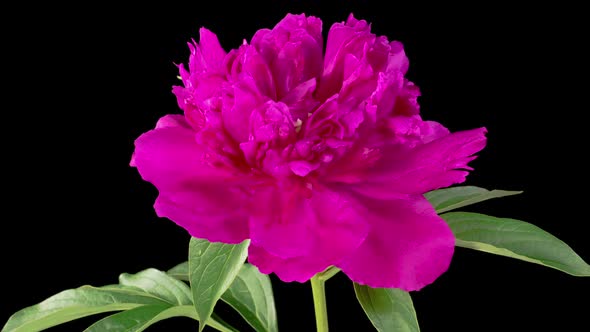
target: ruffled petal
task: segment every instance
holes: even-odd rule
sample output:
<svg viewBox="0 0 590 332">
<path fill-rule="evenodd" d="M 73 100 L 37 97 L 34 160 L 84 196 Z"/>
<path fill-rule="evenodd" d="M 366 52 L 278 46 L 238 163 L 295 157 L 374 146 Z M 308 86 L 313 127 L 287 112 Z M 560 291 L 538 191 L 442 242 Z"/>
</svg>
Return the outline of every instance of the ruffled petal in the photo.
<svg viewBox="0 0 590 332">
<path fill-rule="evenodd" d="M 202 54 L 203 60 L 209 67 L 209 70 L 213 70 L 217 71 L 221 70 L 226 53 L 221 46 L 217 37 L 214 33 L 205 28 L 202 28 L 199 30 L 200 34 L 200 38 L 199 43 Z"/>
<path fill-rule="evenodd" d="M 223 101 L 222 119 L 224 127 L 233 139 L 237 142 L 247 142 L 249 133 L 249 121 L 251 114 L 259 105 L 263 103 L 264 98 L 259 93 L 256 88 L 254 81 L 250 77 L 233 85 L 231 92 L 225 95 Z"/>
<path fill-rule="evenodd" d="M 188 44 L 191 52 L 189 59 L 189 70 L 192 75 L 202 73 L 204 72 L 219 71 L 223 63 L 223 60 L 226 54 L 220 44 L 216 35 L 204 27 L 199 30 L 200 34 L 200 39 L 199 43 L 195 42 Z"/>
<path fill-rule="evenodd" d="M 361 246 L 352 254 L 336 265 L 355 282 L 373 287 L 398 288 L 408 291 L 418 290 L 431 283 L 448 269 L 453 254 L 455 241 L 452 232 L 448 226 L 436 213 L 428 201 L 421 196 L 412 196 L 405 199 L 387 200 L 375 200 L 361 197 L 361 202 L 367 209 L 366 218 L 370 226 L 369 234 Z"/>
<path fill-rule="evenodd" d="M 366 51 L 372 49 L 376 36 L 370 32 L 370 26 L 365 20 L 356 20 L 351 14 L 345 24 L 341 23 L 333 24 L 328 33 L 324 63 L 324 69 L 316 97 L 322 100 L 324 100 L 337 93 L 341 88 L 343 83 L 354 71 L 353 64 L 363 64 L 369 67 L 369 59 L 366 58 Z"/>
<path fill-rule="evenodd" d="M 287 282 L 294 281 L 303 282 L 352 253 L 364 240 L 368 231 L 367 223 L 361 216 L 361 208 L 352 200 L 342 194 L 325 190 L 314 191 L 310 199 L 298 194 L 293 195 L 286 191 L 270 190 L 259 196 L 258 213 L 250 219 L 252 243 L 249 254 L 249 261 L 260 269 L 264 273 L 276 273 L 280 279 Z"/>
<path fill-rule="evenodd" d="M 289 108 L 293 119 L 301 121 L 306 120 L 308 116 L 320 103 L 312 97 L 316 87 L 316 79 L 314 78 L 302 83 L 290 91 L 285 97 L 281 99 L 281 102 L 285 103 Z"/>
<path fill-rule="evenodd" d="M 321 32 L 321 21 L 313 16 L 307 17 L 303 14 L 298 15 L 289 14 L 271 30 L 264 29 L 257 32 L 252 39 L 252 44 L 258 51 L 272 70 L 278 100 L 285 96 L 294 88 L 303 82 L 320 76 L 323 62 L 322 52 L 323 44 Z"/>
<path fill-rule="evenodd" d="M 384 199 L 399 197 L 399 194 L 421 194 L 436 189 L 446 187 L 458 183 L 464 182 L 471 169 L 467 164 L 477 157 L 473 155 L 479 151 L 486 145 L 485 128 L 476 129 L 457 132 L 440 137 L 429 142 L 412 148 L 402 144 L 390 144 L 376 150 L 381 156 L 372 167 L 361 170 L 347 170 L 355 175 L 359 182 L 351 184 L 350 188 L 369 197 Z M 446 132 L 437 125 L 430 123 L 427 127 L 427 135 L 423 137 L 427 140 Z M 343 165 L 344 168 L 350 165 Z"/>
<path fill-rule="evenodd" d="M 370 32 L 370 25 L 365 21 L 355 19 L 351 13 L 346 23 L 334 23 L 329 30 L 327 40 L 324 61 L 324 72 L 330 73 L 337 67 L 337 63 L 340 59 L 339 58 L 344 52 L 346 50 L 350 50 L 362 46 L 361 40 L 371 39 L 375 37 Z"/>
</svg>

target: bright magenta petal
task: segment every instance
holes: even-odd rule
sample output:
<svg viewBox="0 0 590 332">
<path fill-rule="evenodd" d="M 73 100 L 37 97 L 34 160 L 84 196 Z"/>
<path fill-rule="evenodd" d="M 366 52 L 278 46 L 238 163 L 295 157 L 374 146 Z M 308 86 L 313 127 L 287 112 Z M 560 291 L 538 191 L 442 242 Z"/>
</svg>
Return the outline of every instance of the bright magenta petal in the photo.
<svg viewBox="0 0 590 332">
<path fill-rule="evenodd" d="M 257 200 L 258 209 L 250 221 L 252 242 L 249 261 L 265 273 L 275 272 L 283 281 L 305 281 L 315 274 L 334 264 L 350 254 L 364 241 L 368 231 L 368 225 L 361 215 L 361 208 L 352 200 L 341 194 L 324 190 L 317 190 L 309 199 L 301 195 L 271 190 Z"/>
<path fill-rule="evenodd" d="M 191 129 L 191 126 L 188 124 L 183 115 L 175 114 L 168 114 L 159 119 L 157 123 L 156 124 L 156 129 L 171 127 L 178 127 L 186 129 Z"/>
<path fill-rule="evenodd" d="M 200 34 L 200 39 L 199 44 L 202 54 L 203 63 L 206 64 L 214 70 L 218 70 L 222 66 L 226 53 L 221 46 L 216 35 L 204 27 L 199 30 Z"/>
<path fill-rule="evenodd" d="M 261 104 L 264 99 L 258 92 L 252 79 L 250 79 L 237 83 L 233 87 L 232 94 L 224 98 L 224 107 L 222 114 L 223 125 L 232 138 L 237 142 L 248 142 L 250 116 L 254 109 Z"/>
<path fill-rule="evenodd" d="M 241 194 L 236 190 L 218 185 L 206 184 L 200 184 L 182 191 L 161 191 L 154 206 L 158 216 L 168 218 L 185 229 L 194 237 L 207 239 L 212 242 L 239 243 L 248 238 L 248 219 L 240 200 Z"/>
<path fill-rule="evenodd" d="M 281 101 L 288 106 L 293 119 L 302 121 L 302 120 L 307 118 L 309 113 L 320 103 L 313 98 L 313 94 L 316 88 L 316 79 L 314 78 L 302 83 L 290 91 Z"/>
<path fill-rule="evenodd" d="M 316 218 L 307 201 L 301 194 L 301 190 L 296 188 L 279 188 L 274 187 L 261 188 L 256 191 L 252 203 L 252 214 L 250 218 L 252 243 L 263 247 L 273 254 L 283 258 L 301 256 L 309 254 L 312 248 L 312 239 L 314 235 L 314 226 L 317 222 Z"/>
<path fill-rule="evenodd" d="M 143 179 L 154 184 L 160 193 L 155 205 L 156 212 L 161 217 L 167 217 L 186 229 L 194 236 L 229 243 L 238 243 L 248 237 L 248 223 L 242 208 L 243 195 L 237 181 L 243 181 L 247 179 L 235 177 L 235 172 L 219 161 L 213 152 L 209 151 L 195 141 L 195 134 L 182 116 L 170 115 L 162 118 L 157 124 L 157 128 L 142 135 L 135 142 L 136 149 L 132 161 L 132 166 L 136 166 Z"/>
<path fill-rule="evenodd" d="M 398 197 L 400 193 L 405 194 L 421 194 L 438 188 L 447 187 L 454 184 L 464 182 L 470 168 L 467 164 L 475 158 L 474 154 L 480 151 L 486 145 L 485 128 L 456 132 L 431 141 L 413 148 L 398 144 L 392 144 L 380 150 L 381 157 L 372 168 L 367 169 L 365 180 L 351 187 L 357 191 L 371 197 L 383 199 Z M 439 127 L 431 126 L 431 131 L 440 131 Z M 428 133 L 427 139 L 434 133 Z"/>
<path fill-rule="evenodd" d="M 325 270 L 331 263 L 319 256 L 304 256 L 289 258 L 281 258 L 271 254 L 260 246 L 250 245 L 248 255 L 248 262 L 258 267 L 261 272 L 266 274 L 275 273 L 283 282 L 305 282 L 319 272 Z"/>
<path fill-rule="evenodd" d="M 350 256 L 336 265 L 355 282 L 373 287 L 398 288 L 408 291 L 418 290 L 431 283 L 448 269 L 453 254 L 455 241 L 452 232 L 448 226 L 436 213 L 428 201 L 421 196 L 414 196 L 403 200 L 380 200 L 362 199 L 362 203 L 368 209 L 367 218 L 371 228 L 368 236 L 361 246 Z"/>
<path fill-rule="evenodd" d="M 182 118 L 175 116 L 166 116 L 159 121 L 156 129 L 146 132 L 135 141 L 135 148 L 132 163 L 138 170 L 143 179 L 153 184 L 159 189 L 175 189 L 182 188 L 188 183 L 192 183 L 196 181 L 211 182 L 230 178 L 236 174 L 226 167 L 217 167 L 216 156 L 209 151 L 203 146 L 198 144 L 195 139 L 195 132 L 191 130 L 189 125 Z"/>
<path fill-rule="evenodd" d="M 258 51 L 269 65 L 273 75 L 276 91 L 276 96 L 280 100 L 301 83 L 320 76 L 323 62 L 322 51 L 323 45 L 321 30 L 321 20 L 311 16 L 287 14 L 272 30 L 264 29 L 257 32 L 252 39 L 252 44 Z"/>
</svg>

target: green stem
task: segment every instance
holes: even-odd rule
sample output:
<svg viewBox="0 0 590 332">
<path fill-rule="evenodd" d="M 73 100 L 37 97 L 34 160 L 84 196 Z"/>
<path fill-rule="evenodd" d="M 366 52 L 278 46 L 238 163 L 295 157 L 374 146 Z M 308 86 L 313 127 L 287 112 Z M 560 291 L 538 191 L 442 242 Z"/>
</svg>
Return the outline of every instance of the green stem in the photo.
<svg viewBox="0 0 590 332">
<path fill-rule="evenodd" d="M 326 270 L 322 272 L 317 275 L 321 280 L 326 281 L 341 271 L 339 268 L 332 266 L 331 266 L 326 269 Z"/>
<path fill-rule="evenodd" d="M 323 280 L 319 274 L 311 278 L 311 282 L 313 297 L 315 313 L 316 320 L 317 332 L 328 332 L 328 322 L 326 301 L 325 292 L 325 280 Z"/>
</svg>

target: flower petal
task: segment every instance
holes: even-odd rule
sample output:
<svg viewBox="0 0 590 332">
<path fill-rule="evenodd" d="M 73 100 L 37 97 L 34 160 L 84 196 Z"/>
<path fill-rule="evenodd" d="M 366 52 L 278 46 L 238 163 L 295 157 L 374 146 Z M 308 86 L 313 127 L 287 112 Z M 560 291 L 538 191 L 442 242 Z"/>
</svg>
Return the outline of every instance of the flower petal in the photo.
<svg viewBox="0 0 590 332">
<path fill-rule="evenodd" d="M 230 243 L 239 243 L 248 237 L 248 220 L 243 210 L 244 197 L 239 185 L 248 178 L 236 176 L 237 171 L 230 168 L 216 159 L 215 153 L 195 141 L 195 134 L 182 116 L 168 115 L 159 120 L 156 128 L 140 136 L 135 143 L 136 147 L 132 163 L 138 170 L 143 179 L 155 185 L 160 193 L 154 207 L 159 217 L 167 217 L 189 231 L 191 235 L 209 240 Z"/>
<path fill-rule="evenodd" d="M 252 44 L 266 61 L 272 71 L 278 98 L 280 100 L 294 88 L 303 82 L 320 76 L 323 63 L 322 53 L 323 43 L 321 31 L 322 21 L 312 16 L 307 17 L 303 14 L 298 15 L 288 14 L 272 30 L 264 29 L 257 32 L 252 39 Z"/>
<path fill-rule="evenodd" d="M 216 70 L 220 70 L 223 64 L 226 53 L 221 46 L 217 37 L 214 33 L 205 28 L 200 28 L 200 37 L 199 44 L 201 52 L 202 52 L 203 62 L 207 64 L 211 69 Z"/>
<path fill-rule="evenodd" d="M 415 147 L 409 147 L 402 144 L 389 144 L 380 149 L 381 158 L 371 167 L 364 170 L 365 175 L 357 177 L 363 179 L 350 187 L 356 191 L 373 198 L 385 199 L 397 197 L 401 194 L 421 194 L 436 189 L 463 182 L 471 169 L 467 164 L 477 157 L 472 155 L 480 150 L 486 145 L 485 128 L 477 129 L 469 130 L 452 133 Z M 430 123 L 424 137 L 425 141 L 444 132 L 441 128 Z"/>
<path fill-rule="evenodd" d="M 304 198 L 299 194 L 289 195 L 289 193 L 270 190 L 258 198 L 266 201 L 258 202 L 259 214 L 251 218 L 251 234 L 252 242 L 249 254 L 249 261 L 260 269 L 264 273 L 276 273 L 280 279 L 287 282 L 294 281 L 304 282 L 317 273 L 336 263 L 354 251 L 364 240 L 368 231 L 368 227 L 364 219 L 360 217 L 360 210 L 355 201 L 342 194 L 325 190 L 314 191 L 310 198 Z M 288 201 L 293 200 L 290 207 L 278 201 Z M 288 196 L 281 199 L 276 196 Z M 274 216 L 271 221 L 267 216 Z"/>
<path fill-rule="evenodd" d="M 194 42 L 188 44 L 191 54 L 189 58 L 189 70 L 191 74 L 196 74 L 205 72 L 218 71 L 220 70 L 223 63 L 223 60 L 226 54 L 219 42 L 216 35 L 204 27 L 199 30 L 200 34 L 200 39 L 199 43 Z"/>
<path fill-rule="evenodd" d="M 428 201 L 421 196 L 411 196 L 406 199 L 386 200 L 375 200 L 361 197 L 361 202 L 367 209 L 366 217 L 370 226 L 369 234 L 361 246 L 351 255 L 336 265 L 354 281 L 371 287 L 398 288 L 408 291 L 418 290 L 431 283 L 444 272 L 448 269 L 454 250 L 454 237 L 449 227 L 436 213 Z"/>
<path fill-rule="evenodd" d="M 281 102 L 285 103 L 289 108 L 291 115 L 294 120 L 299 120 L 301 121 L 307 119 L 308 115 L 318 106 L 319 102 L 312 97 L 316 87 L 316 79 L 314 78 L 300 84 L 289 92 L 285 97 L 281 99 Z"/>
<path fill-rule="evenodd" d="M 258 267 L 259 271 L 265 274 L 275 273 L 283 282 L 305 282 L 318 273 L 326 269 L 331 264 L 317 256 L 301 256 L 290 258 L 281 258 L 270 253 L 261 247 L 256 245 L 251 244 L 248 251 L 248 262 Z"/>
<path fill-rule="evenodd" d="M 190 187 L 182 191 L 161 191 L 154 206 L 158 216 L 168 218 L 185 229 L 193 236 L 199 238 L 205 238 L 212 242 L 239 243 L 249 237 L 248 224 L 248 219 L 242 205 L 242 195 L 239 191 L 228 186 L 209 184 L 199 184 L 198 186 Z"/>
<path fill-rule="evenodd" d="M 177 114 L 168 114 L 159 119 L 156 124 L 156 129 L 170 127 L 180 127 L 188 129 L 191 129 L 190 125 L 186 121 L 184 116 Z"/>
<path fill-rule="evenodd" d="M 313 225 L 317 222 L 307 200 L 303 197 L 304 190 L 293 185 L 286 185 L 282 188 L 277 185 L 257 189 L 252 199 L 252 204 L 250 222 L 251 226 L 252 243 L 263 247 L 275 255 L 285 258 L 306 255 L 310 252 L 312 243 L 308 240 L 314 236 L 314 229 Z"/>
<path fill-rule="evenodd" d="M 185 120 L 177 116 L 164 116 L 158 123 L 157 128 L 141 135 L 135 142 L 135 149 L 131 165 L 136 167 L 143 179 L 155 185 L 159 190 L 166 189 L 176 189 L 184 187 L 188 183 L 192 183 L 196 181 L 209 182 L 226 180 L 233 177 L 236 171 L 217 163 L 215 155 L 204 146 L 197 143 L 195 139 L 195 134 Z"/>
<path fill-rule="evenodd" d="M 328 98 L 339 91 L 343 82 L 353 70 L 351 64 L 355 62 L 350 59 L 356 58 L 359 64 L 368 61 L 365 58 L 365 51 L 371 49 L 376 36 L 370 32 L 370 25 L 364 20 L 356 20 L 351 14 L 346 23 L 337 23 L 332 25 L 328 33 L 324 62 L 324 69 L 322 77 L 319 83 L 319 88 L 316 94 L 317 98 L 324 100 Z"/>
<path fill-rule="evenodd" d="M 360 41 L 375 37 L 370 32 L 370 25 L 365 21 L 355 19 L 351 14 L 348 18 L 346 23 L 334 23 L 329 30 L 327 40 L 324 61 L 324 71 L 329 73 L 336 68 L 337 62 L 345 49 L 352 49 L 359 48 Z"/>
<path fill-rule="evenodd" d="M 237 142 L 248 142 L 249 121 L 251 114 L 264 100 L 259 94 L 251 77 L 249 77 L 233 85 L 233 90 L 224 96 L 223 103 L 222 118 L 224 127 L 233 139 Z"/>
</svg>

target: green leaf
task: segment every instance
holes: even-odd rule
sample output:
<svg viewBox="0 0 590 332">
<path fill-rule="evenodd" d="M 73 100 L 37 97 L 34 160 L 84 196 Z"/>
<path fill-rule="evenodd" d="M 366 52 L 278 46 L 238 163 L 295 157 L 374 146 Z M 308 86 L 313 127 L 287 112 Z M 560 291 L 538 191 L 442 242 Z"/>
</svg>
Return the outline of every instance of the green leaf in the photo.
<svg viewBox="0 0 590 332">
<path fill-rule="evenodd" d="M 188 261 L 185 261 L 168 270 L 167 274 L 176 279 L 189 282 L 189 274 L 188 272 L 189 268 Z"/>
<path fill-rule="evenodd" d="M 256 267 L 250 264 L 246 263 L 242 267 L 228 290 L 222 295 L 221 299 L 232 307 L 258 332 L 278 332 L 276 312 L 272 288 L 270 279 L 267 275 L 260 273 Z"/>
<path fill-rule="evenodd" d="M 228 289 L 240 270 L 246 259 L 249 240 L 246 240 L 239 244 L 234 245 L 216 242 L 212 243 L 206 240 L 192 237 L 189 246 L 189 275 L 194 305 L 199 319 L 206 321 L 211 315 L 215 305 L 223 293 Z M 205 324 L 199 324 L 199 332 L 203 330 Z"/>
<path fill-rule="evenodd" d="M 213 313 L 207 322 L 207 324 L 221 332 L 240 332 L 240 331 L 230 325 L 223 320 L 215 313 Z M 194 311 L 195 310 L 194 306 L 192 306 L 192 310 Z M 196 311 L 195 314 L 196 316 Z"/>
<path fill-rule="evenodd" d="M 156 318 L 168 309 L 171 309 L 170 305 L 147 305 L 120 312 L 102 319 L 88 327 L 85 331 L 86 332 L 119 331 L 136 332 L 145 330 L 148 326 L 153 324 L 162 319 L 174 316 L 168 316 L 158 319 Z M 172 307 L 176 309 L 180 307 Z"/>
<path fill-rule="evenodd" d="M 165 273 L 153 268 L 150 268 L 137 273 L 138 274 L 130 274 L 124 273 L 119 276 L 119 281 L 121 285 L 135 287 L 155 296 L 173 305 L 193 305 L 190 290 L 186 284 L 169 276 Z"/>
<path fill-rule="evenodd" d="M 150 326 L 162 320 L 174 317 L 188 317 L 197 320 L 197 316 L 194 307 L 191 305 L 176 306 L 164 305 L 145 305 L 115 314 L 104 318 L 95 323 L 85 330 L 85 332 L 119 331 L 132 332 L 138 332 L 143 331 Z M 226 332 L 235 332 L 236 330 L 227 326 L 225 322 L 220 322 L 212 318 L 206 323 L 219 331 Z"/>
<path fill-rule="evenodd" d="M 374 288 L 354 283 L 354 287 L 357 298 L 367 316 L 377 330 L 381 332 L 418 332 L 420 331 L 414 307 L 410 295 L 406 292 L 399 289 L 389 288 Z"/>
<path fill-rule="evenodd" d="M 504 218 L 498 218 L 477 213 L 459 212 L 450 212 L 440 216 L 448 223 L 456 238 L 456 246 L 464 247 L 499 255 L 505 256 L 539 264 L 556 269 L 575 276 L 590 276 L 590 266 L 565 243 L 549 233 L 534 225 L 519 220 Z"/>
<path fill-rule="evenodd" d="M 22 309 L 11 316 L 1 331 L 21 332 L 27 332 L 40 331 L 47 328 L 87 316 L 107 312 L 131 309 L 143 305 L 167 305 L 167 303 L 151 295 L 140 292 L 134 289 L 128 289 L 120 287 L 100 288 L 89 286 L 83 286 L 76 289 L 65 290 L 35 305 Z"/>
<path fill-rule="evenodd" d="M 266 275 L 259 272 L 256 267 L 246 263 L 242 267 L 230 287 L 220 298 L 232 307 L 257 331 L 277 331 L 276 311 L 270 278 Z M 167 274 L 179 280 L 189 280 L 188 274 L 188 262 L 183 262 L 168 270 Z"/>
<path fill-rule="evenodd" d="M 427 200 L 431 203 L 438 213 L 441 213 L 480 202 L 491 199 L 514 195 L 522 193 L 522 191 L 489 190 L 473 186 L 458 186 L 450 188 L 436 190 L 429 192 L 424 195 Z"/>
</svg>

